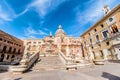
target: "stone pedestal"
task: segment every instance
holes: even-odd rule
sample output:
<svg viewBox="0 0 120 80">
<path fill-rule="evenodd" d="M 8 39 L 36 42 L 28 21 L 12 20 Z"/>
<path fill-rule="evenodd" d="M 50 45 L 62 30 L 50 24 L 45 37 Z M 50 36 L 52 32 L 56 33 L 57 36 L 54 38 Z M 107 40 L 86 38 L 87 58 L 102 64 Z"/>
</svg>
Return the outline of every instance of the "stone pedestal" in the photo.
<svg viewBox="0 0 120 80">
<path fill-rule="evenodd" d="M 95 65 L 104 65 L 104 62 L 106 61 L 102 60 L 95 60 L 93 61 Z"/>
</svg>

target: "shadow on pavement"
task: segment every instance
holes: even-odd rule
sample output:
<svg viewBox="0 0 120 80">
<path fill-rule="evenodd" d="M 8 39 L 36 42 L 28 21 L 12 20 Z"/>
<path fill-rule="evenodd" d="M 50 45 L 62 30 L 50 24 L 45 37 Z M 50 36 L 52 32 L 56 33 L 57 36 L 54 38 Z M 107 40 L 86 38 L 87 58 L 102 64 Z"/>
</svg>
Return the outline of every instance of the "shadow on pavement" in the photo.
<svg viewBox="0 0 120 80">
<path fill-rule="evenodd" d="M 13 79 L 16 80 L 22 80 L 22 78 L 15 78 L 17 79 Z"/>
<path fill-rule="evenodd" d="M 107 78 L 109 80 L 120 80 L 120 77 L 116 76 L 106 72 L 103 72 L 102 75 L 102 77 Z"/>
<path fill-rule="evenodd" d="M 0 73 L 4 73 L 9 71 L 0 71 Z"/>
<path fill-rule="evenodd" d="M 108 62 L 116 63 L 120 63 L 120 60 L 108 60 Z"/>
</svg>

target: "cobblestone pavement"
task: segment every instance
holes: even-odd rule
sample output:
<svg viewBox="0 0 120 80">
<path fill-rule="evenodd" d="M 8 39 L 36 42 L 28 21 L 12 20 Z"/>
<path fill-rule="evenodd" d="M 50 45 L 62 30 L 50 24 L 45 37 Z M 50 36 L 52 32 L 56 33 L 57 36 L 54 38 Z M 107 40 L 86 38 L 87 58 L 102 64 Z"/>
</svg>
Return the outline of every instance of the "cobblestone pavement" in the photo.
<svg viewBox="0 0 120 80">
<path fill-rule="evenodd" d="M 120 63 L 108 63 L 108 61 L 105 65 L 93 66 L 86 67 L 82 68 L 80 68 L 77 70 L 46 70 L 42 71 L 44 70 L 38 71 L 30 71 L 26 73 L 19 75 L 14 75 L 10 73 L 6 72 L 1 72 L 0 75 L 0 80 L 120 80 Z"/>
</svg>

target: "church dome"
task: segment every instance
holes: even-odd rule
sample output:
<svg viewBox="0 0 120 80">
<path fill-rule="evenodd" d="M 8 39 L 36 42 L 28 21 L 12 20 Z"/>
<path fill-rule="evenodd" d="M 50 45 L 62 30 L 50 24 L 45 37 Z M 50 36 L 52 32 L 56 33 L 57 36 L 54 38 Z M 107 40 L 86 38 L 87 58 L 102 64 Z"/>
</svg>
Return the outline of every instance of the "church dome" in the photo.
<svg viewBox="0 0 120 80">
<path fill-rule="evenodd" d="M 64 30 L 63 30 L 61 25 L 59 25 L 58 29 L 55 34 L 55 36 L 64 35 L 65 35 L 65 34 Z"/>
</svg>

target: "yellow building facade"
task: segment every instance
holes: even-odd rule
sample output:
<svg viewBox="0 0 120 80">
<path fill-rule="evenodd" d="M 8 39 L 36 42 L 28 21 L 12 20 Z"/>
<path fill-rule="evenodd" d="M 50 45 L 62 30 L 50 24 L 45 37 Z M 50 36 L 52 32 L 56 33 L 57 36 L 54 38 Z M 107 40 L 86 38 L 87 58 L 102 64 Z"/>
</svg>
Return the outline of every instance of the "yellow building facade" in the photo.
<svg viewBox="0 0 120 80">
<path fill-rule="evenodd" d="M 113 59 L 120 59 L 120 5 L 119 5 L 112 10 L 108 10 L 110 9 L 106 6 L 103 8 L 105 16 L 97 22 L 92 26 L 85 32 L 81 35 L 82 41 L 84 52 L 84 54 L 88 56 L 88 59 L 92 60 L 97 59 L 106 59 L 104 60 Z"/>
</svg>

